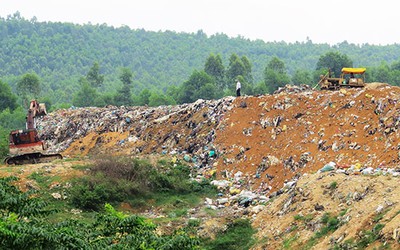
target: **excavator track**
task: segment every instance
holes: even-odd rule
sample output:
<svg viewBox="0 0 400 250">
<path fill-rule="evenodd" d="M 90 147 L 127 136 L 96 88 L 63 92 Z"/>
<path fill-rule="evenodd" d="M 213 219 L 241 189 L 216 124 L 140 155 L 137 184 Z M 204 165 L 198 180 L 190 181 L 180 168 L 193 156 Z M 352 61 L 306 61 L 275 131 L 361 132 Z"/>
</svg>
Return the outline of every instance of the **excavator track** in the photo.
<svg viewBox="0 0 400 250">
<path fill-rule="evenodd" d="M 30 153 L 32 154 L 27 154 L 9 157 L 7 157 L 4 161 L 5 164 L 10 165 L 19 165 L 30 164 L 45 163 L 53 161 L 57 159 L 61 159 L 63 158 L 61 154 L 50 154 L 34 153 Z"/>
</svg>

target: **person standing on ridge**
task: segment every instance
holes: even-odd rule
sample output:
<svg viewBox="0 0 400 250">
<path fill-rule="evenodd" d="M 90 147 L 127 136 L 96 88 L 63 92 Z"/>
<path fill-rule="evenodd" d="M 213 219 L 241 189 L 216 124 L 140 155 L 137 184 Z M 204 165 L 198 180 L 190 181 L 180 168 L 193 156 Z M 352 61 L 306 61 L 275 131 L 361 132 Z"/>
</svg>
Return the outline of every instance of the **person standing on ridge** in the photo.
<svg viewBox="0 0 400 250">
<path fill-rule="evenodd" d="M 241 88 L 241 84 L 239 80 L 237 80 L 236 87 L 236 94 L 238 98 L 241 94 L 240 93 Z"/>
</svg>

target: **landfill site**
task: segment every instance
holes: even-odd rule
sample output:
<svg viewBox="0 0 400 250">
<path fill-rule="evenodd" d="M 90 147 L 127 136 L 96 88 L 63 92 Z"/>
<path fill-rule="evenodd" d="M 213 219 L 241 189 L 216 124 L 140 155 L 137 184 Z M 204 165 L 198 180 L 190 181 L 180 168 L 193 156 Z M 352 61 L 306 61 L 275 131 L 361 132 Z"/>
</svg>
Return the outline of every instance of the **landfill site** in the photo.
<svg viewBox="0 0 400 250">
<path fill-rule="evenodd" d="M 227 97 L 217 100 L 198 100 L 194 103 L 172 106 L 150 107 L 134 107 L 72 108 L 55 111 L 39 119 L 37 125 L 41 139 L 46 140 L 50 153 L 60 153 L 66 158 L 81 158 L 98 155 L 153 156 L 184 162 L 193 168 L 193 179 L 212 178 L 212 182 L 220 191 L 218 198 L 206 198 L 203 206 L 215 210 L 222 215 L 216 219 L 204 220 L 203 234 L 211 235 L 224 225 L 224 215 L 250 218 L 260 240 L 254 249 L 280 249 L 285 241 L 294 240 L 290 247 L 303 246 L 315 236 L 315 232 L 324 227 L 320 217 L 328 213 L 337 218 L 339 222 L 337 230 L 318 240 L 313 249 L 328 249 L 337 246 L 345 247 L 349 240 L 359 241 L 368 236 L 377 224 L 384 225 L 377 239 L 379 247 L 387 243 L 400 248 L 400 198 L 399 194 L 400 156 L 400 88 L 382 83 L 369 83 L 366 87 L 331 91 L 314 90 L 307 86 L 286 86 L 269 95 L 232 97 Z"/>
</svg>

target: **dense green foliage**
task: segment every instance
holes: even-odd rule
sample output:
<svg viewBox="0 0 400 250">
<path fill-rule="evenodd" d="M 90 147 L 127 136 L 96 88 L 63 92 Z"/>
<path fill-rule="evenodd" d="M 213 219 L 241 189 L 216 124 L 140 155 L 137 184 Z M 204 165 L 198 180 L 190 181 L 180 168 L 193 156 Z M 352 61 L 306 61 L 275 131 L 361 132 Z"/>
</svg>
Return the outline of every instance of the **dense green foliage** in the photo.
<svg viewBox="0 0 400 250">
<path fill-rule="evenodd" d="M 197 238 L 191 236 L 183 230 L 178 230 L 171 235 L 160 235 L 156 233 L 156 226 L 151 222 L 141 217 L 134 215 L 127 215 L 116 211 L 110 204 L 105 204 L 104 208 L 104 212 L 95 214 L 95 219 L 91 222 L 87 222 L 68 219 L 64 221 L 56 223 L 52 223 L 45 219 L 50 212 L 56 212 L 47 209 L 47 203 L 40 198 L 32 198 L 30 193 L 24 193 L 10 183 L 16 178 L 2 178 L 0 181 L 0 244 L 2 248 L 7 249 L 172 249 L 195 249 L 199 242 Z"/>
<path fill-rule="evenodd" d="M 13 15 L 0 19 L 0 72 L 3 81 L 9 84 L 15 92 L 18 84 L 24 74 L 35 74 L 39 77 L 42 96 L 47 96 L 56 107 L 62 103 L 72 103 L 75 95 L 81 88 L 80 78 L 84 76 L 91 86 L 96 89 L 99 99 L 91 105 L 112 104 L 113 98 L 104 95 L 108 93 L 116 94 L 116 90 L 123 92 L 119 79 L 121 68 L 129 68 L 133 74 L 130 90 L 135 99 L 145 89 L 149 89 L 154 98 L 153 104 L 159 104 L 161 100 L 154 95 L 167 94 L 162 100 L 172 103 L 179 101 L 178 97 L 172 95 L 170 88 L 180 86 L 190 78 L 194 71 L 204 71 L 213 78 L 213 82 L 205 82 L 206 87 L 200 92 L 209 94 L 210 89 L 217 89 L 214 97 L 218 98 L 222 94 L 231 94 L 234 87 L 233 79 L 239 75 L 254 88 L 263 89 L 262 83 L 270 85 L 264 82 L 266 65 L 275 57 L 283 62 L 289 77 L 294 77 L 296 72 L 308 72 L 313 75 L 314 70 L 321 68 L 317 64 L 320 58 L 328 52 L 350 59 L 355 67 L 365 66 L 371 68 L 370 81 L 386 81 L 397 85 L 400 78 L 398 72 L 393 74 L 392 63 L 396 64 L 400 54 L 400 45 L 396 44 L 384 46 L 364 44 L 358 45 L 345 42 L 336 45 L 316 44 L 310 40 L 296 43 L 252 41 L 241 37 L 231 38 L 223 34 L 207 35 L 200 30 L 196 33 L 152 32 L 141 29 L 133 30 L 127 27 L 114 28 L 105 24 L 99 25 L 77 25 L 69 23 L 40 22 L 35 18 L 26 21 L 18 12 Z M 221 86 L 232 90 L 227 92 L 222 92 Z M 142 99 L 132 104 L 144 104 Z"/>
<path fill-rule="evenodd" d="M 287 75 L 285 65 L 283 61 L 276 57 L 273 57 L 268 63 L 264 73 L 265 81 L 267 84 L 268 82 L 267 87 L 271 93 L 278 89 L 279 87 L 283 87 L 284 86 L 290 82 L 289 76 Z"/>
<path fill-rule="evenodd" d="M 251 238 L 256 231 L 251 227 L 251 222 L 245 219 L 238 219 L 228 224 L 226 231 L 219 233 L 219 234 L 214 241 L 206 242 L 203 247 L 210 250 L 214 249 L 216 250 L 220 249 L 224 249 L 241 250 L 248 249 L 256 242 Z"/>
<path fill-rule="evenodd" d="M 179 164 L 175 166 L 168 162 L 164 162 L 154 166 L 145 160 L 133 159 L 126 157 L 107 157 L 97 159 L 94 164 L 90 169 L 91 175 L 76 179 L 70 192 L 71 202 L 74 206 L 87 210 L 99 210 L 103 205 L 106 202 L 115 204 L 124 200 L 131 200 L 131 203 L 137 203 L 141 199 L 149 199 L 156 195 L 172 197 L 176 195 L 187 195 L 192 193 L 212 195 L 216 193 L 216 189 L 207 182 L 201 183 L 190 181 L 189 176 L 190 172 L 188 167 Z"/>
<path fill-rule="evenodd" d="M 8 84 L 4 83 L 0 80 L 0 112 L 1 112 L 6 109 L 15 110 L 13 109 L 17 108 L 17 97 L 12 93 L 11 89 Z"/>
<path fill-rule="evenodd" d="M 341 73 L 341 69 L 344 67 L 352 67 L 353 63 L 347 55 L 341 54 L 338 52 L 328 52 L 320 57 L 317 63 L 316 70 L 326 69 L 330 69 L 332 74 L 331 77 L 339 77 Z"/>
<path fill-rule="evenodd" d="M 5 157 L 8 153 L 8 138 L 9 132 L 10 131 L 6 130 L 0 126 L 0 159 Z"/>
</svg>

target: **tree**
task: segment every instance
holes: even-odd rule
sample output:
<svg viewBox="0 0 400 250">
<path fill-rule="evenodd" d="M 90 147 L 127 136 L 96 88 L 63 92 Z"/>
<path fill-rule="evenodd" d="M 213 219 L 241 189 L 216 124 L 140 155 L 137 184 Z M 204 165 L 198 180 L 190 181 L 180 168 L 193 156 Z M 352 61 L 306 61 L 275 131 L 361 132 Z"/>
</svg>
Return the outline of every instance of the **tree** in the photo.
<svg viewBox="0 0 400 250">
<path fill-rule="evenodd" d="M 378 82 L 391 83 L 393 74 L 389 66 L 386 62 L 381 62 L 381 64 L 377 67 L 371 68 L 368 72 L 367 70 L 368 76 L 367 74 L 368 80 L 368 81 L 373 82 Z"/>
<path fill-rule="evenodd" d="M 184 82 L 182 88 L 179 98 L 180 103 L 188 103 L 193 102 L 200 98 L 207 98 L 207 96 L 203 96 L 201 95 L 205 93 L 204 92 L 199 90 L 204 86 L 209 83 L 213 84 L 214 91 L 215 89 L 215 85 L 213 81 L 213 78 L 205 72 L 203 71 L 199 71 L 195 70 L 191 75 L 188 81 Z"/>
<path fill-rule="evenodd" d="M 244 64 L 240 58 L 234 53 L 230 56 L 229 63 L 229 65 L 226 73 L 227 77 L 226 77 L 228 82 L 229 88 L 233 89 L 235 88 L 236 80 L 238 76 L 243 76 L 243 78 L 246 74 L 246 68 Z"/>
<path fill-rule="evenodd" d="M 226 85 L 224 77 L 225 75 L 225 68 L 222 62 L 222 57 L 218 54 L 219 55 L 210 54 L 210 55 L 207 59 L 204 67 L 204 71 L 209 75 L 213 77 L 215 81 L 216 87 L 217 85 L 218 90 L 222 92 Z"/>
<path fill-rule="evenodd" d="M 99 72 L 99 65 L 96 61 L 90 69 L 86 76 L 87 81 L 89 82 L 91 86 L 97 88 L 102 86 L 104 81 L 104 75 L 101 75 Z"/>
<path fill-rule="evenodd" d="M 330 69 L 333 74 L 332 77 L 338 77 L 341 75 L 341 71 L 343 67 L 350 67 L 354 66 L 352 61 L 347 55 L 339 53 L 340 52 L 334 52 L 330 51 L 332 52 L 328 52 L 320 57 L 317 63 L 316 70 L 319 70 L 324 69 L 326 70 Z"/>
<path fill-rule="evenodd" d="M 21 129 L 25 127 L 26 110 L 20 106 L 16 108 L 16 109 L 12 111 L 8 108 L 0 112 L 0 127 L 1 127 L 8 130 Z"/>
<path fill-rule="evenodd" d="M 80 82 L 81 86 L 80 90 L 74 95 L 73 100 L 72 102 L 74 106 L 81 107 L 87 107 L 94 106 L 95 104 L 95 100 L 97 99 L 98 95 L 96 89 L 91 86 L 85 78 L 81 78 L 79 82 Z"/>
<path fill-rule="evenodd" d="M 209 83 L 206 83 L 202 86 L 201 87 L 198 91 L 196 95 L 200 98 L 202 99 L 211 100 L 216 98 L 216 94 L 217 94 L 215 90 L 216 88 L 215 84 L 211 82 L 207 82 Z"/>
<path fill-rule="evenodd" d="M 132 77 L 133 79 L 133 74 L 129 68 L 122 68 L 121 71 L 119 78 L 124 85 L 128 85 L 128 86 L 132 85 L 133 82 Z"/>
<path fill-rule="evenodd" d="M 133 75 L 130 69 L 126 68 L 122 68 L 121 73 L 119 77 L 123 85 L 121 89 L 119 89 L 114 99 L 115 104 L 118 106 L 130 106 L 134 103 L 133 102 L 131 94 L 131 85 L 134 81 L 132 79 Z"/>
<path fill-rule="evenodd" d="M 270 93 L 272 93 L 280 87 L 284 86 L 284 85 L 289 83 L 289 76 L 287 75 L 285 66 L 284 62 L 277 57 L 273 57 L 269 62 L 266 67 L 264 73 L 264 77 L 265 83 Z"/>
<path fill-rule="evenodd" d="M 240 81 L 242 85 L 242 87 L 243 91 L 247 85 L 247 89 L 246 93 L 250 94 L 251 93 L 253 88 L 252 83 L 253 83 L 252 68 L 251 64 L 249 60 L 246 56 L 242 56 L 240 59 L 238 55 L 237 56 L 234 52 L 229 59 L 229 64 L 226 75 L 227 82 L 231 84 L 227 87 L 232 91 L 227 91 L 230 93 L 235 90 L 236 82 L 236 80 L 240 78 Z"/>
<path fill-rule="evenodd" d="M 260 82 L 256 84 L 253 90 L 253 95 L 262 95 L 267 93 L 268 91 L 268 89 L 265 83 L 266 82 Z"/>
<path fill-rule="evenodd" d="M 292 83 L 295 85 L 305 84 L 309 85 L 311 84 L 312 86 L 313 79 L 309 71 L 303 70 L 296 70 L 292 78 Z"/>
<path fill-rule="evenodd" d="M 158 94 L 154 92 L 150 95 L 149 99 L 149 103 L 148 103 L 150 107 L 155 107 L 163 105 L 171 105 L 175 104 L 175 102 L 172 98 L 167 96 L 163 94 Z"/>
<path fill-rule="evenodd" d="M 20 95 L 21 93 L 21 97 L 24 105 L 26 107 L 30 104 L 30 99 L 37 99 L 40 93 L 40 81 L 38 76 L 34 73 L 26 73 L 28 74 L 23 75 L 21 79 L 17 82 L 17 90 Z"/>
<path fill-rule="evenodd" d="M 17 97 L 12 93 L 11 88 L 8 84 L 4 83 L 0 80 L 0 112 L 8 108 L 11 110 L 14 110 L 17 106 Z"/>
<path fill-rule="evenodd" d="M 244 82 L 252 84 L 253 82 L 252 70 L 252 66 L 249 60 L 246 56 L 242 56 L 241 58 L 242 64 L 243 62 L 244 68 L 245 70 L 243 74 L 244 80 Z"/>
<path fill-rule="evenodd" d="M 7 155 L 9 152 L 9 148 L 8 141 L 9 131 L 6 130 L 0 126 L 0 158 L 2 159 L 7 156 Z"/>
<path fill-rule="evenodd" d="M 150 91 L 151 90 L 145 89 L 141 91 L 139 95 L 139 101 L 138 105 L 149 105 L 151 93 Z"/>
</svg>

